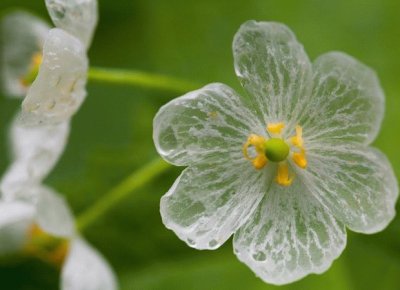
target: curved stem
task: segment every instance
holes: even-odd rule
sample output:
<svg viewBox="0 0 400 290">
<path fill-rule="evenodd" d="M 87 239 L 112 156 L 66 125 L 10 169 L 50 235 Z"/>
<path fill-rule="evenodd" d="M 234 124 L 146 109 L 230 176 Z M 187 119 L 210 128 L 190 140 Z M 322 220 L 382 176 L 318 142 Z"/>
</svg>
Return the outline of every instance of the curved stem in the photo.
<svg viewBox="0 0 400 290">
<path fill-rule="evenodd" d="M 90 81 L 93 81 L 118 85 L 124 85 L 163 90 L 183 93 L 189 91 L 199 88 L 201 85 L 189 81 L 167 76 L 138 71 L 117 69 L 101 68 L 91 67 L 89 70 L 88 77 Z"/>
<path fill-rule="evenodd" d="M 91 224 L 128 196 L 134 191 L 161 174 L 171 167 L 170 165 L 160 158 L 157 158 L 146 165 L 129 176 L 119 184 L 107 193 L 78 217 L 76 221 L 78 230 L 82 232 Z"/>
</svg>

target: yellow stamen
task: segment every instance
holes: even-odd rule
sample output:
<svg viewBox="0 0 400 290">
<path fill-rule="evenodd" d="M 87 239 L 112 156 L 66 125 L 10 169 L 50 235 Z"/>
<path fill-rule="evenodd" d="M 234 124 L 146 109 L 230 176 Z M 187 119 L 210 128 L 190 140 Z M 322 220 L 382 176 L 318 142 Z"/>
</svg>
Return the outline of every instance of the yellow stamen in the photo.
<svg viewBox="0 0 400 290">
<path fill-rule="evenodd" d="M 295 164 L 300 168 L 305 169 L 307 165 L 306 151 L 304 147 L 304 141 L 302 135 L 302 126 L 297 125 L 295 129 L 295 136 L 287 139 L 282 135 L 282 131 L 285 127 L 285 123 L 282 122 L 278 123 L 267 123 L 267 131 L 272 135 L 270 139 L 257 135 L 251 133 L 243 147 L 243 156 L 250 161 L 256 170 L 260 170 L 270 162 L 278 163 L 277 175 L 275 181 L 282 186 L 289 186 L 292 184 L 295 177 L 294 173 L 289 171 L 289 164 L 287 161 L 288 156 L 290 156 Z M 255 156 L 249 156 L 248 148 L 251 146 L 254 147 Z"/>
<path fill-rule="evenodd" d="M 278 168 L 278 173 L 276 178 L 276 182 L 280 185 L 285 186 L 290 186 L 293 181 L 293 176 L 289 176 L 289 167 L 287 163 L 285 162 L 281 162 L 283 163 L 279 163 Z"/>
<path fill-rule="evenodd" d="M 27 87 L 31 85 L 36 78 L 39 72 L 40 64 L 41 66 L 43 59 L 43 54 L 38 52 L 33 55 L 31 61 L 30 65 L 26 74 L 27 75 L 22 76 L 20 80 L 20 83 L 25 87 Z"/>
<path fill-rule="evenodd" d="M 32 64 L 33 66 L 37 66 L 41 65 L 42 61 L 43 61 L 43 57 L 42 53 L 38 53 L 40 52 L 36 53 L 35 53 L 32 58 Z"/>
<path fill-rule="evenodd" d="M 69 249 L 69 241 L 66 239 L 57 237 L 50 235 L 42 230 L 38 225 L 34 224 L 28 229 L 28 241 L 24 248 L 25 253 L 38 258 L 46 262 L 54 265 L 58 267 L 61 267 L 68 253 Z"/>
<path fill-rule="evenodd" d="M 267 159 L 264 154 L 258 154 L 252 161 L 253 166 L 258 170 L 262 169 L 267 163 L 268 160 Z"/>
<path fill-rule="evenodd" d="M 304 148 L 299 152 L 297 152 L 293 153 L 292 158 L 296 165 L 303 169 L 305 169 L 307 166 L 307 161 Z"/>
<path fill-rule="evenodd" d="M 282 131 L 285 126 L 283 122 L 278 122 L 280 123 L 268 123 L 267 125 L 267 129 L 270 133 L 275 134 L 281 134 Z"/>
<path fill-rule="evenodd" d="M 264 152 L 265 150 L 265 146 L 266 140 L 264 137 L 253 134 L 251 134 L 248 138 L 246 142 L 243 146 L 243 153 L 244 157 L 252 162 L 253 166 L 257 169 L 261 169 L 266 165 L 268 160 L 267 159 Z M 257 154 L 255 158 L 251 158 L 248 153 L 248 147 L 253 146 Z"/>
<path fill-rule="evenodd" d="M 298 125 L 296 127 L 296 135 L 290 139 L 293 145 L 299 148 L 302 148 L 303 146 L 302 129 L 302 127 Z"/>
</svg>

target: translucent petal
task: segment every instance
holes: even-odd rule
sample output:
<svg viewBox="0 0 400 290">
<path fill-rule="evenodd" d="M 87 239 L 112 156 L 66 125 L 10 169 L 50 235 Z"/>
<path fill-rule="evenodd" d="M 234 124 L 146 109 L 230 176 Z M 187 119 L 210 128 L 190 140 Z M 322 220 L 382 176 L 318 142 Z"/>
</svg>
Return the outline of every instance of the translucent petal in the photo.
<svg viewBox="0 0 400 290">
<path fill-rule="evenodd" d="M 46 0 L 46 5 L 50 15 L 56 27 L 60 28 L 70 33 L 81 40 L 87 48 L 90 45 L 98 19 L 98 13 L 97 0 Z"/>
<path fill-rule="evenodd" d="M 73 216 L 71 211 L 67 203 L 63 197 L 49 188 L 42 186 L 39 189 L 39 194 L 37 204 L 37 212 L 36 221 L 43 230 L 56 236 L 66 237 L 70 237 L 74 234 L 75 228 L 74 224 L 75 224 Z"/>
<path fill-rule="evenodd" d="M 61 278 L 61 290 L 113 290 L 117 289 L 117 283 L 113 271 L 103 257 L 94 249 L 83 240 L 79 238 L 75 238 L 72 242 L 69 254 L 65 263 L 62 269 Z"/>
<path fill-rule="evenodd" d="M 161 213 L 163 221 L 166 227 L 174 231 L 178 236 L 190 246 L 199 249 L 215 249 L 222 245 L 247 219 L 256 208 L 266 191 L 268 186 L 272 179 L 271 175 L 274 171 L 271 166 L 266 170 L 256 171 L 249 162 L 242 157 L 233 155 L 231 159 L 222 158 L 217 162 L 194 165 L 184 170 L 169 191 L 161 200 Z"/>
<path fill-rule="evenodd" d="M 239 259 L 252 269 L 264 282 L 281 285 L 295 281 L 311 273 L 321 273 L 327 270 L 334 259 L 338 257 L 345 247 L 346 241 L 346 234 L 344 225 L 336 220 L 314 197 L 311 193 L 297 177 L 290 187 L 283 187 L 274 183 L 268 192 L 261 205 L 255 213 L 249 220 L 234 236 L 234 250 Z"/>
<path fill-rule="evenodd" d="M 2 46 L 0 51 L 2 51 L 1 60 L 1 68 L 2 88 L 7 95 L 17 97 L 25 97 L 28 88 L 22 84 L 21 79 L 28 73 L 33 57 L 36 53 L 41 53 L 46 35 L 50 29 L 47 24 L 37 17 L 25 12 L 19 11 L 6 15 L 2 21 L 1 28 Z"/>
<path fill-rule="evenodd" d="M 303 48 L 289 28 L 282 24 L 271 22 L 264 22 L 248 21 L 242 25 L 234 37 L 233 48 L 235 67 L 236 73 L 245 89 L 253 100 L 265 124 L 272 122 L 285 122 L 288 129 L 292 128 L 297 117 L 308 102 L 312 85 L 311 81 L 312 79 L 311 64 Z"/>
<path fill-rule="evenodd" d="M 308 142 L 322 143 L 321 142 L 337 143 L 353 141 L 368 144 L 374 140 L 379 130 L 384 112 L 384 95 L 375 72 L 368 67 L 349 56 L 343 53 L 336 52 L 332 52 L 323 55 L 316 59 L 313 65 L 314 75 L 314 87 L 312 98 L 304 111 L 304 115 L 299 122 L 303 127 L 304 137 Z"/>
<path fill-rule="evenodd" d="M 336 218 L 340 220 L 353 231 L 368 233 L 373 233 L 384 229 L 395 215 L 395 205 L 398 195 L 398 188 L 397 181 L 392 168 L 386 157 L 378 150 L 361 146 L 355 147 L 334 145 L 308 151 L 308 165 L 307 170 L 298 173 L 304 175 L 304 181 L 313 192 L 313 195 L 332 211 Z"/>
<path fill-rule="evenodd" d="M 88 62 L 85 50 L 81 42 L 77 39 L 64 31 L 60 29 L 52 29 L 49 33 L 44 46 L 43 62 L 40 68 L 38 76 L 31 86 L 25 99 L 22 105 L 22 113 L 21 117 L 24 122 L 31 125 L 38 124 L 52 124 L 62 122 L 68 120 L 78 109 L 86 97 L 86 90 L 85 88 L 87 77 Z"/>
<path fill-rule="evenodd" d="M 20 190 L 28 184 L 33 183 L 40 183 L 52 169 L 58 160 L 64 149 L 69 132 L 69 123 L 66 122 L 55 125 L 47 125 L 32 127 L 27 127 L 22 124 L 17 117 L 11 126 L 10 135 L 11 142 L 10 146 L 13 152 L 12 163 L 6 172 L 0 183 L 0 188 L 4 196 L 16 196 Z"/>
<path fill-rule="evenodd" d="M 33 219 L 35 212 L 34 206 L 21 202 L 8 202 L 0 201 L 0 255 L 11 253 L 17 251 L 22 248 L 26 240 L 27 236 L 28 229 L 33 223 Z"/>
<path fill-rule="evenodd" d="M 158 153 L 169 162 L 178 165 L 188 165 L 212 156 L 218 156 L 223 153 L 240 151 L 250 133 L 265 134 L 265 125 L 257 122 L 252 112 L 235 91 L 223 84 L 211 84 L 175 99 L 162 107 L 154 118 L 153 127 L 153 137 Z"/>
</svg>

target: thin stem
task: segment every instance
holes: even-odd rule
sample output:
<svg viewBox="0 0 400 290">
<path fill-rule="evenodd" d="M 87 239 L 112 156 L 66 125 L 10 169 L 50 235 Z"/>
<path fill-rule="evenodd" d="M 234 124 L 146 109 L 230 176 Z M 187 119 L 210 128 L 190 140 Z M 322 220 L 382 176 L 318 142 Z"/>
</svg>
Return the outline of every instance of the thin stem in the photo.
<svg viewBox="0 0 400 290">
<path fill-rule="evenodd" d="M 77 229 L 82 232 L 91 224 L 127 197 L 133 192 L 161 174 L 171 167 L 168 163 L 161 159 L 157 158 L 129 176 L 119 184 L 107 193 L 77 218 Z"/>
<path fill-rule="evenodd" d="M 178 78 L 144 72 L 131 70 L 101 68 L 91 67 L 88 76 L 89 80 L 98 82 L 119 85 L 124 85 L 154 89 L 183 93 L 189 91 L 199 88 L 202 85 L 190 81 L 184 80 Z"/>
</svg>

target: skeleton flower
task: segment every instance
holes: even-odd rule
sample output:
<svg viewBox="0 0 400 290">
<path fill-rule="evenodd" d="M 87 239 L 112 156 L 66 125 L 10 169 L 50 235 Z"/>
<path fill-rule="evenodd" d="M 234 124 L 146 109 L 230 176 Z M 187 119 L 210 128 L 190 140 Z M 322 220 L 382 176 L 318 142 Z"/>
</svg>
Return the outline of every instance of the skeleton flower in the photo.
<svg viewBox="0 0 400 290">
<path fill-rule="evenodd" d="M 0 255 L 10 254 L 14 252 L 21 251 L 27 255 L 37 256 L 41 259 L 60 268 L 61 273 L 60 290 L 116 290 L 116 283 L 114 275 L 108 264 L 102 256 L 77 234 L 74 228 L 74 221 L 71 213 L 64 199 L 50 189 L 42 186 L 37 186 L 28 190 L 36 192 L 36 200 L 32 202 L 20 201 L 0 201 Z"/>
<path fill-rule="evenodd" d="M 13 162 L 0 182 L 1 197 L 0 204 L 0 255 L 23 250 L 27 255 L 34 255 L 61 268 L 61 290 L 113 290 L 117 287 L 114 275 L 108 264 L 99 253 L 87 244 L 76 232 L 72 215 L 66 203 L 57 193 L 41 184 L 43 180 L 52 169 L 64 150 L 69 131 L 70 119 L 80 106 L 86 95 L 85 87 L 88 62 L 86 54 L 97 20 L 97 4 L 96 0 L 56 1 L 46 1 L 50 14 L 58 28 L 48 31 L 47 36 L 33 41 L 38 34 L 42 36 L 46 28 L 44 24 L 38 23 L 36 18 L 21 12 L 8 16 L 3 23 L 3 34 L 5 43 L 3 57 L 3 77 L 12 95 L 23 95 L 26 90 L 27 95 L 22 104 L 22 110 L 11 126 L 10 135 Z M 32 40 L 33 44 L 21 47 L 28 40 Z"/>
<path fill-rule="evenodd" d="M 384 110 L 384 96 L 375 72 L 351 57 L 339 52 L 331 52 L 321 56 L 311 63 L 299 42 L 286 26 L 276 23 L 250 21 L 243 24 L 235 36 L 233 44 L 235 71 L 248 96 L 244 98 L 224 84 L 211 84 L 171 101 L 160 109 L 154 120 L 154 141 L 159 154 L 170 163 L 187 167 L 161 201 L 161 213 L 164 224 L 190 246 L 199 249 L 216 249 L 232 235 L 235 254 L 261 278 L 268 283 L 283 284 L 297 280 L 310 273 L 320 273 L 326 271 L 343 250 L 346 243 L 346 227 L 356 232 L 373 233 L 384 229 L 395 215 L 394 205 L 398 194 L 397 182 L 390 164 L 382 152 L 369 146 L 378 133 Z"/>
<path fill-rule="evenodd" d="M 9 89 L 18 88 L 12 92 L 16 95 L 26 91 L 26 96 L 22 104 L 22 110 L 13 123 L 11 131 L 11 147 L 13 151 L 13 162 L 0 183 L 0 187 L 3 197 L 8 200 L 18 198 L 29 199 L 30 193 L 26 188 L 28 184 L 40 184 L 54 166 L 64 149 L 69 132 L 69 123 L 72 116 L 79 108 L 86 96 L 86 78 L 88 66 L 86 51 L 91 41 L 97 21 L 97 0 L 57 1 L 47 0 L 46 3 L 50 14 L 54 22 L 58 27 L 50 30 L 44 23 L 33 16 L 24 12 L 16 12 L 5 17 L 2 23 L 3 39 L 3 80 Z"/>
<path fill-rule="evenodd" d="M 72 1 L 60 0 L 45 0 L 50 15 L 57 28 L 50 30 L 44 40 L 46 25 L 27 13 L 17 12 L 8 16 L 4 19 L 2 27 L 4 48 L 2 64 L 3 80 L 6 91 L 13 95 L 26 95 L 22 105 L 21 119 L 27 124 L 31 125 L 60 123 L 70 118 L 79 108 L 86 96 L 86 88 L 88 62 L 86 51 L 90 44 L 97 21 L 97 0 L 76 0 Z M 24 45 L 28 38 L 32 41 L 30 45 Z"/>
</svg>

